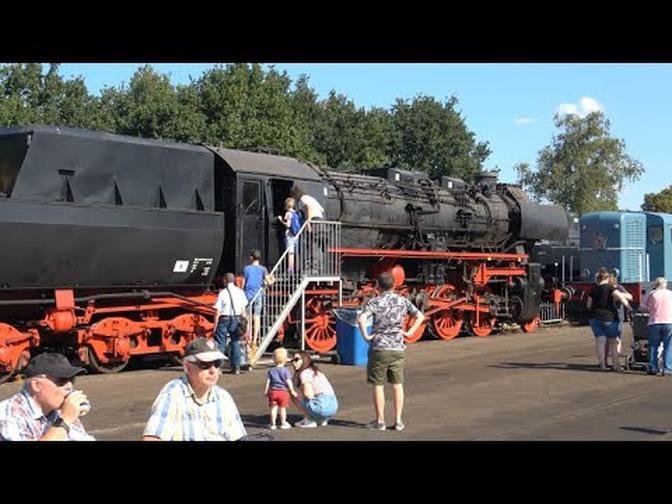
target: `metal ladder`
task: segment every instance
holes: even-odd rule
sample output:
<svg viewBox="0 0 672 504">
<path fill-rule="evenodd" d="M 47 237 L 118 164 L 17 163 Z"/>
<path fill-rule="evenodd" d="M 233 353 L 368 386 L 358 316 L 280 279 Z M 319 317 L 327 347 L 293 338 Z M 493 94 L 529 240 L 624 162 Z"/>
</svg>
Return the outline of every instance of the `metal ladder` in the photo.
<svg viewBox="0 0 672 504">
<path fill-rule="evenodd" d="M 269 345 L 273 340 L 297 302 L 301 301 L 301 348 L 305 349 L 305 290 L 311 283 L 322 282 L 338 282 L 340 307 L 342 294 L 341 275 L 341 222 L 317 220 L 304 223 L 299 232 L 293 239 L 294 253 L 290 255 L 291 246 L 283 253 L 269 274 L 272 280 L 269 285 L 264 284 L 248 304 L 247 315 L 252 332 L 254 327 L 252 312 L 252 306 L 259 296 L 264 296 L 263 306 L 260 318 L 259 342 L 255 340 L 254 335 L 250 346 L 250 365 L 258 363 Z"/>
</svg>

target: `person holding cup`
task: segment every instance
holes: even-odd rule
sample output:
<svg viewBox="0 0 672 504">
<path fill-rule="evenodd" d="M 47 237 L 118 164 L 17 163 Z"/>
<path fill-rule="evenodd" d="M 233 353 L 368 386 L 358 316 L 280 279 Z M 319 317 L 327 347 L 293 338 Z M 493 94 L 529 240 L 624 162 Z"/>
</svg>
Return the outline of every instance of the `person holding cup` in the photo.
<svg viewBox="0 0 672 504">
<path fill-rule="evenodd" d="M 90 405 L 84 392 L 74 389 L 73 385 L 78 374 L 87 373 L 84 368 L 72 366 L 64 355 L 57 353 L 43 353 L 31 359 L 24 372 L 25 380 L 22 390 L 0 404 L 0 440 L 12 441 L 63 440 L 84 441 L 95 440 L 85 430 L 79 418 Z"/>
</svg>

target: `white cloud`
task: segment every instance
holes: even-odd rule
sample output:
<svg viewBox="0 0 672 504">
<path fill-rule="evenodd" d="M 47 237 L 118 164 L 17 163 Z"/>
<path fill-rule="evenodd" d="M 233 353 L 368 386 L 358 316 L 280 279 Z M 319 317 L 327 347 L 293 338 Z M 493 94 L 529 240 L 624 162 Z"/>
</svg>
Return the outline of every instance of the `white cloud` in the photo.
<svg viewBox="0 0 672 504">
<path fill-rule="evenodd" d="M 514 124 L 519 125 L 529 124 L 535 122 L 535 118 L 525 116 L 521 116 L 514 119 Z"/>
<path fill-rule="evenodd" d="M 599 111 L 603 111 L 604 107 L 594 98 L 590 97 L 582 97 L 577 104 L 575 103 L 561 103 L 556 109 L 556 113 L 560 115 L 577 115 L 582 118 L 593 112 Z"/>
<path fill-rule="evenodd" d="M 600 111 L 604 110 L 603 106 L 595 99 L 590 97 L 581 97 L 580 104 L 584 111 L 586 111 L 586 115 L 593 112 Z"/>
</svg>

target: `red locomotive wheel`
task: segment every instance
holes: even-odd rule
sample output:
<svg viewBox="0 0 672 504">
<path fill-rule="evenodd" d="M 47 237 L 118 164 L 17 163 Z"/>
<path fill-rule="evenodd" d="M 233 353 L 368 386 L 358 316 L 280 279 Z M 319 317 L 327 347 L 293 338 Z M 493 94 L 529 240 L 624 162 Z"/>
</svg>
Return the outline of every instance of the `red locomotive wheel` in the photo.
<svg viewBox="0 0 672 504">
<path fill-rule="evenodd" d="M 93 350 L 88 346 L 88 353 L 89 367 L 93 370 L 100 373 L 105 374 L 117 373 L 125 369 L 130 361 L 130 358 L 126 361 L 116 361 L 105 363 L 100 361 Z"/>
<path fill-rule="evenodd" d="M 445 310 L 436 313 L 432 318 L 432 325 L 435 335 L 440 338 L 447 341 L 453 339 L 459 335 L 463 325 L 463 319 L 454 310 Z M 455 290 L 454 286 L 447 284 L 439 286 L 432 294 L 430 298 L 441 300 L 450 300 Z"/>
<path fill-rule="evenodd" d="M 534 319 L 524 324 L 521 324 L 521 328 L 523 332 L 530 333 L 536 331 L 540 324 L 540 320 L 539 317 L 535 317 Z"/>
<path fill-rule="evenodd" d="M 495 318 L 488 315 L 481 315 L 478 326 L 473 318 L 472 319 L 471 328 L 474 335 L 480 337 L 486 337 L 490 335 L 494 327 L 495 322 Z"/>
<path fill-rule="evenodd" d="M 454 317 L 447 310 L 442 312 L 438 312 L 432 319 L 433 328 L 436 335 L 442 339 L 448 341 L 458 336 L 461 330 L 463 323 L 463 319 Z"/>
<path fill-rule="evenodd" d="M 423 322 L 413 334 L 407 337 L 404 337 L 404 343 L 414 343 L 420 340 L 424 334 L 427 326 L 427 322 Z M 409 316 L 407 316 L 404 321 L 403 326 L 404 330 L 409 329 L 412 324 L 413 319 Z"/>
<path fill-rule="evenodd" d="M 336 337 L 336 322 L 334 317 L 330 312 L 325 309 L 324 304 L 319 300 L 314 298 L 306 303 L 305 338 L 306 344 L 313 350 L 319 353 L 327 352 L 335 348 L 337 342 Z"/>
</svg>

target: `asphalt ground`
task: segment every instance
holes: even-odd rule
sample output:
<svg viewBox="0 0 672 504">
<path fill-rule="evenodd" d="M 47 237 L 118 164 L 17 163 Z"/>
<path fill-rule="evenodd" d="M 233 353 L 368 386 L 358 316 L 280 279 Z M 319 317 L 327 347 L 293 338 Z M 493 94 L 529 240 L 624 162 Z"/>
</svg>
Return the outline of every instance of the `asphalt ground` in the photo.
<svg viewBox="0 0 672 504">
<path fill-rule="evenodd" d="M 370 431 L 364 426 L 374 418 L 370 387 L 365 380 L 365 368 L 325 363 L 321 365 L 335 389 L 340 402 L 339 412 L 329 426 L 310 429 L 275 430 L 272 434 L 276 440 L 309 441 L 484 440 L 672 440 L 672 378 L 648 376 L 641 369 L 617 373 L 600 371 L 596 364 L 594 340 L 589 327 L 555 326 L 538 329 L 536 333 L 508 332 L 484 338 L 463 337 L 450 341 L 425 340 L 408 347 L 406 358 L 406 403 L 404 413 L 405 431 Z M 180 374 L 180 367 L 164 367 L 157 369 L 141 369 L 110 375 L 89 375 L 78 377 L 77 387 L 86 392 L 94 408 L 84 419 L 86 429 L 99 440 L 139 440 L 153 400 L 163 385 Z M 238 406 L 249 434 L 267 432 L 268 410 L 263 393 L 266 369 L 261 368 L 236 376 L 223 373 L 219 383 L 231 393 Z M 20 389 L 21 381 L 0 384 L 0 401 Z M 624 334 L 623 353 L 629 354 L 633 334 L 627 325 Z M 386 387 L 388 426 L 393 423 L 391 388 Z M 302 417 L 290 407 L 289 420 L 293 423 Z"/>
</svg>

